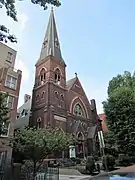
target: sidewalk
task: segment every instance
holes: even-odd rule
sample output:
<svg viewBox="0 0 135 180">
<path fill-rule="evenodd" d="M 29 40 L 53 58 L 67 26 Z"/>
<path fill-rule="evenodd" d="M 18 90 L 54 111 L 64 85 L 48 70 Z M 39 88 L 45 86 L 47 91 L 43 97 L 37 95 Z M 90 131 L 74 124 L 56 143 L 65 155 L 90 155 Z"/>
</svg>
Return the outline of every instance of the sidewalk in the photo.
<svg viewBox="0 0 135 180">
<path fill-rule="evenodd" d="M 90 176 L 84 176 L 80 175 L 82 176 L 69 175 L 60 175 L 59 178 L 59 180 L 72 180 L 70 179 L 79 180 L 89 180 L 90 178 Z"/>
</svg>

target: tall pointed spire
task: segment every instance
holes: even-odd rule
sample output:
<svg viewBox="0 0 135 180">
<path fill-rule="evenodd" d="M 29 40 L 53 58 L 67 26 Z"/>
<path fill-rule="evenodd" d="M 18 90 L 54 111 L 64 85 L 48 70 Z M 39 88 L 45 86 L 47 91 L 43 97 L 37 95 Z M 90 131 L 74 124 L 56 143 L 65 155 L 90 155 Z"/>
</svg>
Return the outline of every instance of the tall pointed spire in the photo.
<svg viewBox="0 0 135 180">
<path fill-rule="evenodd" d="M 51 12 L 48 25 L 47 28 L 44 40 L 42 47 L 42 48 L 39 61 L 42 60 L 48 56 L 51 55 L 58 59 L 59 60 L 63 61 L 61 53 L 59 41 L 57 32 L 55 20 L 54 15 L 53 9 L 52 7 Z"/>
</svg>

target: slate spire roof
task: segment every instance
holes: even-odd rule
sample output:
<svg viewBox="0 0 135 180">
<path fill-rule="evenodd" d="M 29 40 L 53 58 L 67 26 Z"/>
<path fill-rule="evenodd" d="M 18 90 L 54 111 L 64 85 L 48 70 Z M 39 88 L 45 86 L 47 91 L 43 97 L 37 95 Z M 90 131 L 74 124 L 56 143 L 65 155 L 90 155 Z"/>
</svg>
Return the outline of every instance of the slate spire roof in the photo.
<svg viewBox="0 0 135 180">
<path fill-rule="evenodd" d="M 50 55 L 54 56 L 57 60 L 63 61 L 61 53 L 60 45 L 58 36 L 57 31 L 54 15 L 53 9 L 51 9 L 50 17 L 49 20 L 45 36 L 42 47 L 39 60 L 40 61 L 44 59 L 48 56 Z"/>
</svg>

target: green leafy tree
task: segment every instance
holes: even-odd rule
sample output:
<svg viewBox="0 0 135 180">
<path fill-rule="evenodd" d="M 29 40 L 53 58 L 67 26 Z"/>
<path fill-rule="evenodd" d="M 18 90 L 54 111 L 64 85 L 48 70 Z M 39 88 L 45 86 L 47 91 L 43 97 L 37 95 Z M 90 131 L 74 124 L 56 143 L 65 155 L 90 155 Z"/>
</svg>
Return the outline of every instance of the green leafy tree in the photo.
<svg viewBox="0 0 135 180">
<path fill-rule="evenodd" d="M 15 150 L 25 154 L 25 157 L 33 162 L 33 177 L 35 177 L 36 173 L 41 165 L 44 159 L 50 155 L 51 155 L 56 152 L 61 152 L 65 150 L 68 150 L 70 144 L 72 144 L 72 137 L 64 132 L 63 130 L 59 129 L 53 129 L 47 128 L 43 129 L 39 129 L 27 127 L 26 128 L 18 130 L 15 132 L 15 136 L 13 140 L 12 141 L 14 145 L 14 148 Z"/>
<path fill-rule="evenodd" d="M 134 150 L 135 148 L 135 143 L 132 134 L 134 134 L 135 130 L 135 74 L 132 75 L 130 72 L 125 71 L 124 74 L 118 76 L 113 78 L 109 83 L 108 92 L 108 99 L 104 102 L 103 103 L 104 110 L 106 117 L 106 121 L 109 129 L 109 133 L 105 136 L 105 139 L 106 143 L 112 147 L 117 149 L 119 153 L 127 153 L 131 155 L 135 154 Z"/>
<path fill-rule="evenodd" d="M 11 17 L 14 21 L 17 21 L 17 12 L 15 6 L 15 0 L 0 0 L 0 8 L 4 8 L 3 7 L 7 10 L 6 11 L 7 16 Z M 6 43 L 9 39 L 12 42 L 17 42 L 17 41 L 16 37 L 12 34 L 10 34 L 10 30 L 5 26 L 4 25 L 0 25 L 0 41 L 5 41 Z M 45 10 L 47 9 L 48 5 L 52 5 L 58 7 L 61 5 L 60 1 L 58 0 L 32 0 L 30 1 L 34 4 L 37 4 L 41 6 Z"/>
<path fill-rule="evenodd" d="M 8 116 L 9 108 L 7 106 L 7 101 L 6 101 L 8 94 L 5 94 L 0 92 L 0 135 L 1 135 L 3 131 L 3 127 L 8 119 L 7 114 Z"/>
</svg>

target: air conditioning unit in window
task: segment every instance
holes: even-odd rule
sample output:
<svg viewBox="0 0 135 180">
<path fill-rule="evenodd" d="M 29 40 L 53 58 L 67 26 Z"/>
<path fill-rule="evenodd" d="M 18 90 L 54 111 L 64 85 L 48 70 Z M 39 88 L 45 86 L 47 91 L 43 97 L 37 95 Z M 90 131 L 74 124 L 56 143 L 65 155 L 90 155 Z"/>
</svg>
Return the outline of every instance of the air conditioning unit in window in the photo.
<svg viewBox="0 0 135 180">
<path fill-rule="evenodd" d="M 9 86 L 13 89 L 15 89 L 15 85 L 13 84 L 12 84 Z"/>
<path fill-rule="evenodd" d="M 41 85 L 45 84 L 44 83 L 44 81 L 41 81 Z"/>
</svg>

